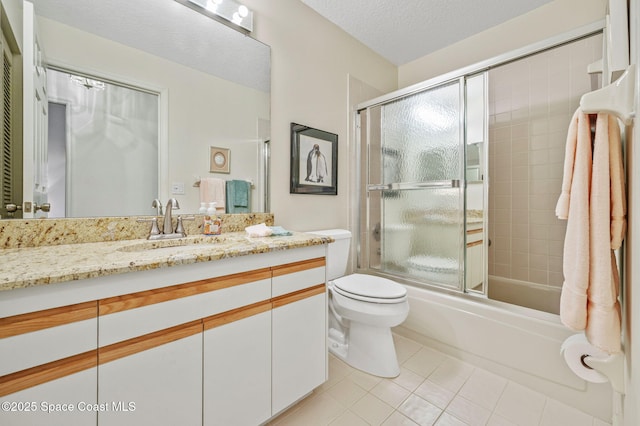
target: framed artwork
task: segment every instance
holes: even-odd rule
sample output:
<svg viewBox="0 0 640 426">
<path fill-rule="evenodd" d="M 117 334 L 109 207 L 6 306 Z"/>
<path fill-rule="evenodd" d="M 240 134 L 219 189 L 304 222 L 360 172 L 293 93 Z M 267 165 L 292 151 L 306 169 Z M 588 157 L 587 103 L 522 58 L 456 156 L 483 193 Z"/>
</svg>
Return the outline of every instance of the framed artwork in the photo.
<svg viewBox="0 0 640 426">
<path fill-rule="evenodd" d="M 210 147 L 210 172 L 215 173 L 230 173 L 230 150 L 226 148 Z"/>
<path fill-rule="evenodd" d="M 303 194 L 337 195 L 337 171 L 338 163 L 337 153 L 338 135 L 291 122 L 291 151 L 290 180 L 290 193 Z"/>
</svg>

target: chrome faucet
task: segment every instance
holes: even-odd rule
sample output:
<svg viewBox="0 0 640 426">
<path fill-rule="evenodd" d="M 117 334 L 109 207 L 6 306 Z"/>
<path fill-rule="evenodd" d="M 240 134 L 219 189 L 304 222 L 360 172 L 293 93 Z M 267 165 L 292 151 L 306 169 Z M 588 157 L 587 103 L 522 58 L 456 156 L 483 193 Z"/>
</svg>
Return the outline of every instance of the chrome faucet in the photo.
<svg viewBox="0 0 640 426">
<path fill-rule="evenodd" d="M 163 223 L 163 227 L 162 232 L 164 235 L 173 234 L 172 215 L 172 210 L 176 208 L 176 210 L 180 208 L 178 201 L 174 197 L 168 200 L 165 210 L 165 213 Z"/>
<path fill-rule="evenodd" d="M 195 216 L 185 217 L 178 216 L 176 228 L 174 230 L 172 222 L 172 210 L 180 208 L 178 201 L 174 198 L 171 198 L 167 203 L 163 220 L 163 227 L 162 232 L 159 231 L 158 224 L 158 217 L 156 216 L 149 218 L 141 218 L 136 221 L 141 222 L 150 222 L 152 223 L 150 232 L 148 238 L 150 240 L 157 240 L 186 237 L 186 233 L 183 224 L 183 220 L 194 220 Z M 157 208 L 160 216 L 162 207 L 159 200 L 155 199 L 152 204 L 152 207 Z"/>
</svg>

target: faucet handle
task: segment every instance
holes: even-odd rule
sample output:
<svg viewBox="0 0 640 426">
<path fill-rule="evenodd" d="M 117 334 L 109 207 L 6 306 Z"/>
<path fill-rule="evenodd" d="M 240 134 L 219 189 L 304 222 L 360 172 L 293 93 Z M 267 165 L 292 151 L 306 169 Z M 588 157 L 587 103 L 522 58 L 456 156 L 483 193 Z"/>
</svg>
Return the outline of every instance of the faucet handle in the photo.
<svg viewBox="0 0 640 426">
<path fill-rule="evenodd" d="M 194 216 L 183 217 L 179 215 L 178 215 L 177 219 L 177 223 L 176 227 L 175 232 L 176 233 L 182 234 L 182 236 L 186 236 L 186 233 L 183 226 L 183 220 L 195 220 Z"/>
<path fill-rule="evenodd" d="M 151 207 L 156 209 L 157 211 L 157 215 L 160 216 L 163 214 L 162 211 L 162 206 L 161 201 L 157 198 L 152 201 L 152 205 Z"/>
<path fill-rule="evenodd" d="M 151 228 L 149 236 L 150 237 L 155 235 L 159 235 L 160 233 L 158 226 L 158 221 L 157 217 L 151 217 L 153 218 L 145 219 L 137 219 L 137 222 L 141 223 L 144 222 L 151 222 Z"/>
</svg>

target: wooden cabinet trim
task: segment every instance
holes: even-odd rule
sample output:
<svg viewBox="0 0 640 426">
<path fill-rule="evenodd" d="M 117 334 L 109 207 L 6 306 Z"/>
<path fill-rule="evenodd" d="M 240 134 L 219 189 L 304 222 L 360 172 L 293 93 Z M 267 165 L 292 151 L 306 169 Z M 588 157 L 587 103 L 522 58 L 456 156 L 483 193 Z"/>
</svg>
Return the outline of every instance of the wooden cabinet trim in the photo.
<svg viewBox="0 0 640 426">
<path fill-rule="evenodd" d="M 65 306 L 17 315 L 0 319 L 0 338 L 4 338 L 41 330 L 97 317 L 97 301 L 92 301 L 83 303 Z"/>
<path fill-rule="evenodd" d="M 202 280 L 166 287 L 108 298 L 99 301 L 99 315 L 104 315 L 162 302 L 213 291 L 257 281 L 271 278 L 271 272 L 269 268 L 265 268 L 257 270 Z"/>
<path fill-rule="evenodd" d="M 271 300 L 266 300 L 250 305 L 228 311 L 209 317 L 203 319 L 204 327 L 204 331 L 217 327 L 233 322 L 241 320 L 245 318 L 265 312 L 270 311 L 272 308 Z"/>
<path fill-rule="evenodd" d="M 89 369 L 97 366 L 97 350 L 90 351 L 23 370 L 0 377 L 0 397 L 1 397 L 45 383 L 54 380 Z"/>
<path fill-rule="evenodd" d="M 130 339 L 103 347 L 98 348 L 98 364 L 100 365 L 150 349 L 200 333 L 203 331 L 201 319 L 191 322 Z"/>
<path fill-rule="evenodd" d="M 480 240 L 472 242 L 466 244 L 467 248 L 468 248 L 479 245 L 483 244 L 483 240 Z"/>
<path fill-rule="evenodd" d="M 465 232 L 469 235 L 472 234 L 482 233 L 483 232 L 483 228 L 480 228 L 476 229 L 469 229 Z"/>
<path fill-rule="evenodd" d="M 273 272 L 273 277 L 285 275 L 293 273 L 325 266 L 326 262 L 325 257 L 316 258 L 277 266 L 271 268 Z"/>
<path fill-rule="evenodd" d="M 283 295 L 272 299 L 272 305 L 273 309 L 292 303 L 326 292 L 326 287 L 324 283 L 294 292 Z"/>
</svg>

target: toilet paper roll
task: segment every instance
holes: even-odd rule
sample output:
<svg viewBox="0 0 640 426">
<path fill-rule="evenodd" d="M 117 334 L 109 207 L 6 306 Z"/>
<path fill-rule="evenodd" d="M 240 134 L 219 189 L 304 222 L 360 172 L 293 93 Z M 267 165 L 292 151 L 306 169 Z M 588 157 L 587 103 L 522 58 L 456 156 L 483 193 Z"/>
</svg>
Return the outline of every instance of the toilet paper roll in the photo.
<svg viewBox="0 0 640 426">
<path fill-rule="evenodd" d="M 603 383 L 609 381 L 605 375 L 590 367 L 583 361 L 586 356 L 602 359 L 609 358 L 609 354 L 595 347 L 588 342 L 584 334 L 577 334 L 571 336 L 564 341 L 561 347 L 561 352 L 569 368 L 579 377 L 589 382 L 596 383 Z"/>
</svg>

